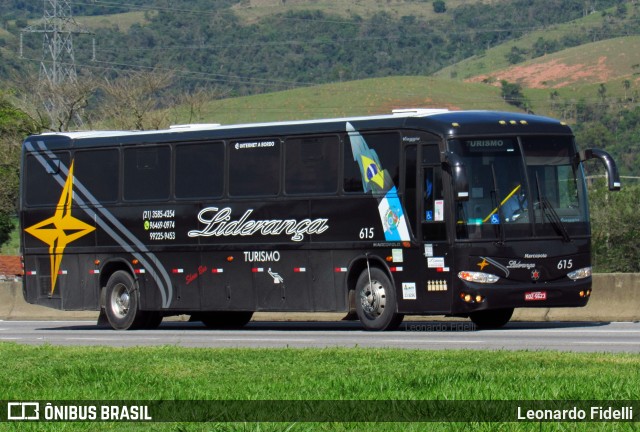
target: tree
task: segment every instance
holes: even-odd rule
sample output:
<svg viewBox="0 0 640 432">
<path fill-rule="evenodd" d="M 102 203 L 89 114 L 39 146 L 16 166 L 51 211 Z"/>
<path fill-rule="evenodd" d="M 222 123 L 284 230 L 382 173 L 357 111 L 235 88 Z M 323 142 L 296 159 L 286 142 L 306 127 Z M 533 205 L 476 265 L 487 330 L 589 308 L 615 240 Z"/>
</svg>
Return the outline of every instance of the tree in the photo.
<svg viewBox="0 0 640 432">
<path fill-rule="evenodd" d="M 433 9 L 435 13 L 442 13 L 446 12 L 446 5 L 445 1 L 441 0 L 435 0 L 437 1 L 433 1 L 432 6 L 433 4 Z"/>
<path fill-rule="evenodd" d="M 102 104 L 101 110 L 104 118 L 109 119 L 113 127 L 118 129 L 135 130 L 158 129 L 166 125 L 168 121 L 166 112 L 160 111 L 160 95 L 162 91 L 169 87 L 173 80 L 173 74 L 169 72 L 142 71 L 144 72 L 130 72 L 123 76 L 113 80 L 106 79 L 101 87 L 105 94 L 105 99 Z"/>
<path fill-rule="evenodd" d="M 508 54 L 505 55 L 507 59 L 507 61 L 511 64 L 516 64 L 521 62 L 525 60 L 526 49 L 525 51 L 521 49 L 516 46 L 512 46 L 512 47 Z"/>
<path fill-rule="evenodd" d="M 522 85 L 515 83 L 510 83 L 505 80 L 501 80 L 501 95 L 505 102 L 528 111 L 529 111 L 530 107 L 530 103 L 526 97 L 522 92 Z"/>
<path fill-rule="evenodd" d="M 624 94 L 624 100 L 626 103 L 629 99 L 628 96 L 628 92 L 631 87 L 631 81 L 627 79 L 626 78 L 623 82 Z"/>
<path fill-rule="evenodd" d="M 592 243 L 594 268 L 596 272 L 640 272 L 640 244 L 637 240 L 640 235 L 640 214 L 637 210 L 637 195 L 640 191 L 640 185 L 626 185 L 618 192 L 609 192 L 604 181 L 596 181 L 590 189 L 589 193 L 592 222 Z"/>
<path fill-rule="evenodd" d="M 0 92 L 0 245 L 6 243 L 13 228 L 17 210 L 16 205 L 18 199 L 19 187 L 20 144 L 26 135 L 38 132 L 38 125 L 34 123 L 28 114 L 17 108 L 11 100 L 11 95 Z"/>
<path fill-rule="evenodd" d="M 28 74 L 21 78 L 16 78 L 21 111 L 29 116 L 32 122 L 38 125 L 39 129 L 54 131 L 66 131 L 82 127 L 89 120 L 86 116 L 85 109 L 96 92 L 97 84 L 94 78 L 87 76 L 78 76 L 76 80 L 56 84 L 46 80 L 41 80 L 32 74 Z"/>
</svg>

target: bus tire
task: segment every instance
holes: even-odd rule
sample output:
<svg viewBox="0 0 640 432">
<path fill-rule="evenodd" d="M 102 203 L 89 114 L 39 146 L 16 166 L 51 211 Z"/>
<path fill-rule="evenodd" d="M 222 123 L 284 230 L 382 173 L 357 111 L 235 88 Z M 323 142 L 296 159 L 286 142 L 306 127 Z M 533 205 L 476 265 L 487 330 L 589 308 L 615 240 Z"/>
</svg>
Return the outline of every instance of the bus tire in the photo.
<svg viewBox="0 0 640 432">
<path fill-rule="evenodd" d="M 251 319 L 253 315 L 253 311 L 212 311 L 210 312 L 202 312 L 195 315 L 194 320 L 200 320 L 208 329 L 239 329 L 245 326 Z"/>
<path fill-rule="evenodd" d="M 364 270 L 359 277 L 356 284 L 355 293 L 355 303 L 357 316 L 366 330 L 373 331 L 395 330 L 402 322 L 404 315 L 396 312 L 397 306 L 396 294 L 392 283 L 383 270 L 373 267 L 369 270 Z"/>
<path fill-rule="evenodd" d="M 125 330 L 138 328 L 145 324 L 147 316 L 143 312 L 139 310 L 139 298 L 136 284 L 132 276 L 126 271 L 119 270 L 113 273 L 108 280 L 105 290 L 105 312 L 110 325 L 114 330 Z"/>
<path fill-rule="evenodd" d="M 502 309 L 488 310 L 473 312 L 469 315 L 472 322 L 480 329 L 495 329 L 500 328 L 507 324 L 511 318 L 514 311 L 514 308 Z"/>
</svg>

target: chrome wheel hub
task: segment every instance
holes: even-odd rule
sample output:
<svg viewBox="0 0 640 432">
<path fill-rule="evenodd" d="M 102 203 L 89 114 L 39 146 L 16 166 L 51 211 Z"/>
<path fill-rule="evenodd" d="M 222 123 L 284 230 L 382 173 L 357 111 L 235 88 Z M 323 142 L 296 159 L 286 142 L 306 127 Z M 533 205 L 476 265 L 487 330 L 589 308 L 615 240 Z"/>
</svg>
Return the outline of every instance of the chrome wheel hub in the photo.
<svg viewBox="0 0 640 432">
<path fill-rule="evenodd" d="M 363 311 L 368 318 L 374 319 L 380 316 L 384 311 L 386 300 L 386 294 L 384 286 L 374 279 L 368 285 L 364 286 L 360 293 L 360 301 Z"/>
</svg>

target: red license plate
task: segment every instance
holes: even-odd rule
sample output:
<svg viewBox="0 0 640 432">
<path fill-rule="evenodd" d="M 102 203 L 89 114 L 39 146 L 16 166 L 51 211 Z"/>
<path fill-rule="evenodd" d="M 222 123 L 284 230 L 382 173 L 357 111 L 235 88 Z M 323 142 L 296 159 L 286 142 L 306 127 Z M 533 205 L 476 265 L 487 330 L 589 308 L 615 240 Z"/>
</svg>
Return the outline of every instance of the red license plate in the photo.
<svg viewBox="0 0 640 432">
<path fill-rule="evenodd" d="M 547 293 L 544 291 L 540 291 L 536 292 L 526 292 L 525 295 L 525 301 L 543 301 L 547 299 Z"/>
</svg>

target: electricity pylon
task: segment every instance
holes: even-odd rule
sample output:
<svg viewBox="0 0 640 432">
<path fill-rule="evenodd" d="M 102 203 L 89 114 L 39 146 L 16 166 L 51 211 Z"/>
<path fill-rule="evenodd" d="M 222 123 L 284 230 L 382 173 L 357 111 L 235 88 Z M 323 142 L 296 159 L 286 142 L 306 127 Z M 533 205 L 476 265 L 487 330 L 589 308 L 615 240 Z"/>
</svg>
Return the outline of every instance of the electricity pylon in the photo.
<svg viewBox="0 0 640 432">
<path fill-rule="evenodd" d="M 30 26 L 22 30 L 21 37 L 20 53 L 22 56 L 22 34 L 27 33 L 43 33 L 43 53 L 41 62 L 39 79 L 52 89 L 60 88 L 64 85 L 77 83 L 77 77 L 73 43 L 73 34 L 90 34 L 90 32 L 82 28 L 73 18 L 70 4 L 68 0 L 44 0 L 44 11 L 42 22 L 36 25 Z M 44 101 L 45 108 L 51 119 L 53 124 L 56 114 L 60 112 L 59 99 L 51 97 Z M 80 116 L 76 115 L 76 123 L 81 122 Z"/>
</svg>

